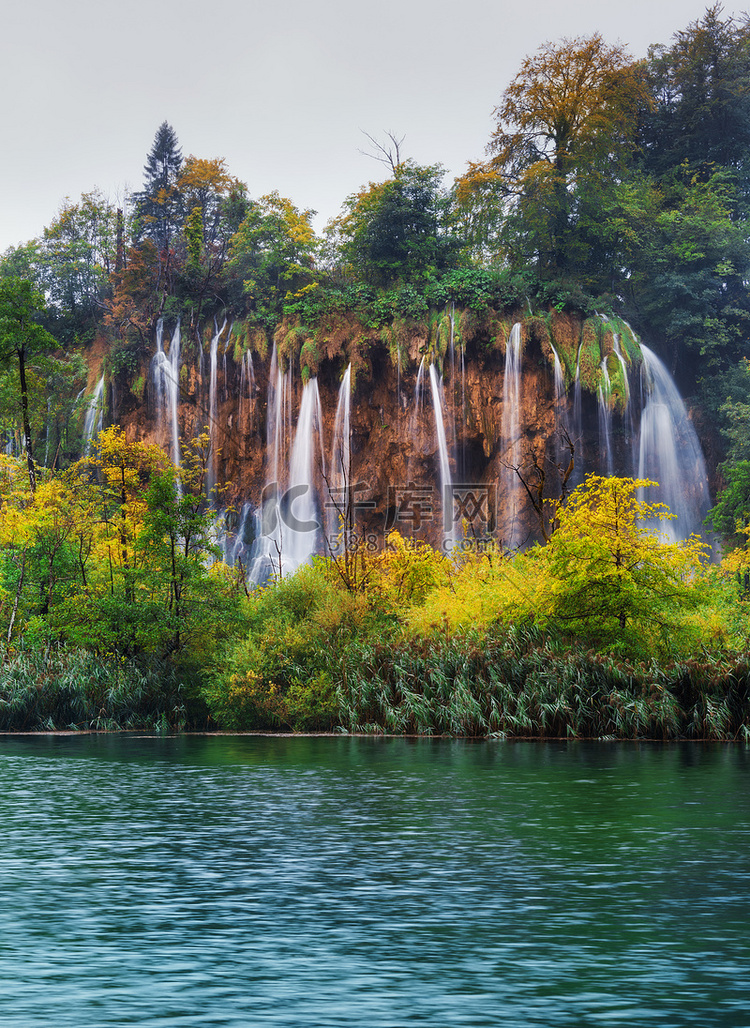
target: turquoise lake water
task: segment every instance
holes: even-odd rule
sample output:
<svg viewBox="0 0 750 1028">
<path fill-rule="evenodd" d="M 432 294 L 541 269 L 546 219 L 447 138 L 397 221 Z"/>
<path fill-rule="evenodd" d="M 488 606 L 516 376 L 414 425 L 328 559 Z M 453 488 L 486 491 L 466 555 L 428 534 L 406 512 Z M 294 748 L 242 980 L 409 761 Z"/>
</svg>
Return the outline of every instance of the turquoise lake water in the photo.
<svg viewBox="0 0 750 1028">
<path fill-rule="evenodd" d="M 269 1026 L 588 1026 L 750 1026 L 750 750 L 737 746 L 323 738 L 69 736 L 41 737 L 0 737 L 0 1022 L 3 1028 Z"/>
</svg>

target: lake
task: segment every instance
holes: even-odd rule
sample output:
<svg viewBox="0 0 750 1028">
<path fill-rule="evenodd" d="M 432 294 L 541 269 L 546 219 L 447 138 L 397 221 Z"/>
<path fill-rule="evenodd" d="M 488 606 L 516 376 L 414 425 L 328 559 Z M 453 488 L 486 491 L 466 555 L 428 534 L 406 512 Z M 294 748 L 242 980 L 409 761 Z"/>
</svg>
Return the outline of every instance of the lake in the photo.
<svg viewBox="0 0 750 1028">
<path fill-rule="evenodd" d="M 103 736 L 0 736 L 0 984 L 2 1028 L 133 1025 L 145 1028 L 220 1026 L 524 1026 L 750 1026 L 750 749 L 736 745 L 507 742 L 405 739 Z"/>
</svg>

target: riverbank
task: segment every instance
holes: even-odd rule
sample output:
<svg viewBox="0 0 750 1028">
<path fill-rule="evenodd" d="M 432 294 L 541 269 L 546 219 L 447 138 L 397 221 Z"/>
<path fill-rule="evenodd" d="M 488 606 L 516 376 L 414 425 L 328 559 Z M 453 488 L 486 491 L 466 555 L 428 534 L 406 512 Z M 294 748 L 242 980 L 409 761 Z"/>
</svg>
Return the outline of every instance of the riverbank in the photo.
<svg viewBox="0 0 750 1028">
<path fill-rule="evenodd" d="M 108 659 L 77 651 L 25 654 L 6 660 L 0 672 L 0 733 L 121 732 L 282 735 L 286 734 L 539 739 L 750 741 L 750 660 L 740 653 L 675 662 L 631 661 L 568 647 L 539 631 L 495 629 L 482 633 L 422 640 L 403 638 L 376 644 L 352 641 L 324 681 L 313 676 L 286 690 L 251 677 L 222 692 L 216 682 L 163 664 Z"/>
</svg>

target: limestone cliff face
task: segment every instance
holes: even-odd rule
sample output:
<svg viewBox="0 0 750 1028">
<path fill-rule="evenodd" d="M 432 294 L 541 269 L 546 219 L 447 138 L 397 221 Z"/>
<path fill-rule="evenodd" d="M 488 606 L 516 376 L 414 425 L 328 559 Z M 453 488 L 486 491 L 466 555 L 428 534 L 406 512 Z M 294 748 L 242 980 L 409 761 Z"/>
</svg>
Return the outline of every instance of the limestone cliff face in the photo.
<svg viewBox="0 0 750 1028">
<path fill-rule="evenodd" d="M 269 448 L 269 386 L 273 350 L 279 367 L 291 368 L 289 402 L 284 431 L 294 436 L 305 382 L 315 377 L 321 398 L 324 475 L 320 455 L 316 456 L 320 507 L 325 507 L 335 415 L 341 381 L 348 364 L 352 364 L 351 427 L 351 474 L 358 531 L 380 544 L 391 527 L 438 545 L 445 535 L 439 437 L 433 394 L 435 383 L 442 382 L 442 418 L 455 502 L 453 514 L 467 523 L 474 534 L 507 542 L 514 530 L 518 541 L 534 535 L 538 527 L 522 487 L 507 465 L 521 462 L 528 473 L 531 454 L 547 469 L 549 493 L 558 486 L 557 464 L 567 465 L 571 453 L 560 446 L 559 429 L 566 428 L 575 444 L 576 479 L 585 471 L 607 472 L 606 431 L 615 472 L 633 475 L 635 437 L 639 412 L 628 401 L 628 390 L 637 384 L 641 352 L 627 326 L 552 311 L 540 314 L 445 312 L 424 322 L 397 321 L 386 329 L 370 329 L 354 319 L 339 317 L 311 332 L 293 323 L 280 325 L 273 340 L 243 325 L 228 327 L 217 343 L 213 394 L 210 362 L 211 332 L 199 341 L 183 342 L 178 417 L 180 439 L 187 440 L 208 427 L 213 441 L 213 477 L 224 489 L 221 504 L 257 506 L 272 469 Z M 157 410 L 146 364 L 135 375 L 117 378 L 117 419 L 130 437 L 157 442 L 169 450 L 169 411 Z M 516 416 L 519 441 L 514 451 L 508 432 L 510 397 L 505 383 L 506 347 L 514 322 L 520 324 L 522 359 Z M 566 398 L 555 395 L 555 355 Z M 576 405 L 576 376 L 581 387 Z M 428 366 L 437 368 L 432 382 Z"/>
</svg>

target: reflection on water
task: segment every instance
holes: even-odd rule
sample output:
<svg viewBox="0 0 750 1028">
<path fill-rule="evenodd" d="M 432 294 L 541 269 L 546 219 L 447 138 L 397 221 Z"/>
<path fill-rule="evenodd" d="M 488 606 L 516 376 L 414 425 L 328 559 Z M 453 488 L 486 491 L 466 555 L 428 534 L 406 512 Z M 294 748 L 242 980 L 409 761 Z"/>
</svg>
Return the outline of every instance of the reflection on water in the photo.
<svg viewBox="0 0 750 1028">
<path fill-rule="evenodd" d="M 600 1025 L 750 1025 L 750 846 L 749 752 L 739 747 L 473 742 L 439 740 L 203 737 L 168 739 L 107 737 L 0 737 L 0 972 L 3 1028 L 127 1025 L 143 1028 L 219 1026 L 371 1026 Z"/>
</svg>

